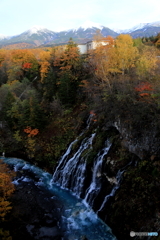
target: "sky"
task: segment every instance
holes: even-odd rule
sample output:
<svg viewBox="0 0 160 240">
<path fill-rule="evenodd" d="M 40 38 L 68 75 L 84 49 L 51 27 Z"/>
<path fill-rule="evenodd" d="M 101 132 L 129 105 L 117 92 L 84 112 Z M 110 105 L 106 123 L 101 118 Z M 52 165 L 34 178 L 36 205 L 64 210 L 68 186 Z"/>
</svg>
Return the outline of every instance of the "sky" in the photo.
<svg viewBox="0 0 160 240">
<path fill-rule="evenodd" d="M 149 23 L 157 21 L 160 21 L 160 0 L 0 0 L 0 34 L 3 35 L 10 36 L 17 35 L 35 26 L 41 26 L 50 30 L 57 32 L 64 30 L 67 30 L 80 27 L 87 21 L 91 21 L 112 29 L 122 29 L 122 30 L 131 28 L 140 23 Z"/>
</svg>

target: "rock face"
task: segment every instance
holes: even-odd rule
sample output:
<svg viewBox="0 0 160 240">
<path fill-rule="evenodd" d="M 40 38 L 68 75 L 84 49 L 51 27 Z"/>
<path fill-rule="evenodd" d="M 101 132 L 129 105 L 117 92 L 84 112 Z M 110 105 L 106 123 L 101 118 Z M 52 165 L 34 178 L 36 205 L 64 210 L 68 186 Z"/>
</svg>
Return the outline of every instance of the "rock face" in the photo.
<svg viewBox="0 0 160 240">
<path fill-rule="evenodd" d="M 160 197 L 158 193 L 160 186 L 160 146 L 159 144 L 160 140 L 158 130 L 154 125 L 147 129 L 139 129 L 139 133 L 134 129 L 130 129 L 119 121 L 107 125 L 107 129 L 116 128 L 119 133 L 113 142 L 112 147 L 107 155 L 107 159 L 102 175 L 105 175 L 108 181 L 105 187 L 113 185 L 113 187 L 117 184 L 115 180 L 115 172 L 130 161 L 131 163 L 124 172 L 120 185 L 114 195 L 110 197 L 104 207 L 98 213 L 101 218 L 112 228 L 114 233 L 119 240 L 132 239 L 130 236 L 130 231 L 141 232 L 159 232 L 160 228 L 160 218 L 159 214 L 160 208 Z M 149 240 L 146 236 L 144 239 Z"/>
<path fill-rule="evenodd" d="M 142 159 L 147 155 L 145 154 L 156 155 L 160 153 L 160 144 L 159 146 L 160 138 L 158 129 L 154 125 L 154 123 L 151 124 L 154 126 L 150 126 L 150 128 L 146 129 L 139 129 L 139 131 L 137 131 L 133 129 L 132 130 L 128 128 L 124 123 L 119 120 L 115 122 L 114 121 L 113 125 L 119 132 L 121 136 L 122 140 L 122 144 L 131 152 L 135 154 L 141 159 Z"/>
<path fill-rule="evenodd" d="M 56 202 L 56 199 L 46 190 L 42 187 L 37 186 L 31 181 L 27 182 L 26 178 L 26 182 L 22 181 L 16 186 L 16 190 L 12 198 L 13 208 L 8 222 L 6 228 L 9 230 L 13 240 L 30 240 L 34 239 L 53 240 L 61 240 L 63 235 L 59 227 L 60 214 L 59 210 L 61 207 L 60 203 Z M 18 173 L 20 179 L 20 174 L 24 174 L 24 172 Z"/>
</svg>

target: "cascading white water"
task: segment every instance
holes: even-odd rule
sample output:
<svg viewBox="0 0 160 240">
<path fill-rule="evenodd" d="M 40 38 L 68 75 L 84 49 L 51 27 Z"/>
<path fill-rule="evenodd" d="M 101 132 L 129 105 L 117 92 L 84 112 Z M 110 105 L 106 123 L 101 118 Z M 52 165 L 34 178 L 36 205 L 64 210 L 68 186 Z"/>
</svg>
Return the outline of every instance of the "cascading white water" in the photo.
<svg viewBox="0 0 160 240">
<path fill-rule="evenodd" d="M 97 212 L 97 213 L 102 211 L 107 203 L 109 199 L 109 198 L 114 196 L 116 191 L 120 186 L 120 183 L 122 178 L 123 172 L 126 170 L 119 170 L 116 176 L 117 183 L 115 185 L 112 189 L 111 193 L 105 197 L 103 202 L 102 203 L 101 207 L 100 208 Z"/>
<path fill-rule="evenodd" d="M 80 240 L 84 239 L 93 240 L 116 240 L 116 237 L 112 233 L 111 229 L 95 214 L 91 208 L 85 206 L 82 201 L 74 196 L 68 191 L 60 188 L 53 183 L 51 174 L 45 172 L 39 168 L 23 160 L 14 158 L 3 158 L 4 162 L 13 166 L 16 171 L 20 171 L 23 177 L 14 180 L 13 184 L 19 184 L 24 181 L 30 183 L 31 180 L 35 185 L 39 186 L 41 191 L 43 191 L 43 188 L 48 190 L 52 193 L 54 198 L 63 205 L 62 216 L 62 222 L 59 224 L 64 234 L 64 240 Z M 36 177 L 35 180 L 30 176 L 26 176 L 24 170 L 28 170 L 33 173 L 32 175 Z M 29 231 L 34 238 L 35 233 L 31 231 Z M 41 239 L 37 237 L 33 239 Z"/>
<path fill-rule="evenodd" d="M 100 208 L 97 212 L 98 213 L 102 211 L 103 211 L 103 210 L 105 207 L 109 199 L 114 196 L 117 190 L 120 186 L 121 181 L 123 176 L 123 174 L 128 166 L 131 165 L 132 161 L 130 162 L 126 165 L 126 166 L 119 170 L 118 171 L 116 177 L 116 183 L 114 187 L 112 189 L 111 193 L 106 196 L 105 197 Z"/>
<path fill-rule="evenodd" d="M 56 169 L 56 170 L 53 175 L 53 180 L 55 180 L 55 182 L 61 177 L 63 170 L 68 160 L 70 152 L 71 152 L 72 146 L 75 145 L 73 144 L 77 142 L 77 138 L 72 142 L 71 143 L 68 148 L 64 155 L 63 155 L 59 161 L 59 163 Z"/>
<path fill-rule="evenodd" d="M 61 187 L 65 189 L 71 190 L 77 197 L 82 197 L 84 198 L 82 202 L 88 207 L 91 206 L 96 212 L 97 210 L 97 215 L 106 214 L 105 210 L 109 199 L 114 196 L 117 190 L 120 186 L 123 176 L 124 171 L 126 170 L 127 166 L 131 164 L 131 162 L 124 167 L 118 171 L 116 177 L 112 178 L 107 177 L 103 171 L 104 164 L 104 159 L 111 147 L 111 143 L 107 140 L 104 145 L 103 149 L 99 152 L 95 158 L 92 163 L 87 164 L 87 153 L 90 153 L 90 150 L 92 150 L 92 143 L 94 138 L 96 134 L 92 132 L 91 136 L 82 140 L 81 144 L 78 142 L 79 146 L 78 150 L 73 154 L 73 146 L 76 141 L 77 143 L 78 138 L 70 144 L 67 150 L 60 160 L 58 165 L 53 176 L 53 183 L 55 183 Z M 109 195 L 104 188 L 105 183 L 108 184 L 107 179 L 114 184 Z M 92 120 L 92 115 L 88 120 L 86 129 L 79 135 L 82 136 L 90 129 L 90 125 Z M 74 217 L 74 225 L 75 223 L 75 218 L 77 214 L 81 216 L 83 213 L 77 211 L 69 218 L 71 221 L 71 227 L 72 225 L 72 217 Z M 92 165 L 92 170 L 88 168 Z"/>
<path fill-rule="evenodd" d="M 53 176 L 53 182 L 57 183 L 59 185 L 63 188 L 72 190 L 76 195 L 76 196 L 80 197 L 83 190 L 83 186 L 85 178 L 86 164 L 86 160 L 82 157 L 82 153 L 87 149 L 91 149 L 92 147 L 92 142 L 95 136 L 95 132 L 88 138 L 84 138 L 79 148 L 75 154 L 69 159 L 67 154 L 71 152 L 71 148 L 73 145 L 75 141 L 74 142 L 70 144 L 69 149 L 67 149 L 67 151 L 61 159 L 58 166 L 57 167 Z"/>
<path fill-rule="evenodd" d="M 98 194 L 100 190 L 101 186 L 101 182 L 99 180 L 100 176 L 101 178 L 102 170 L 102 165 L 104 157 L 108 152 L 111 146 L 111 143 L 108 141 L 106 141 L 106 145 L 98 154 L 96 159 L 95 160 L 93 168 L 92 180 L 90 185 L 86 192 L 86 193 L 85 197 L 84 202 L 86 202 L 90 205 L 93 206 L 93 203 L 95 198 Z"/>
</svg>

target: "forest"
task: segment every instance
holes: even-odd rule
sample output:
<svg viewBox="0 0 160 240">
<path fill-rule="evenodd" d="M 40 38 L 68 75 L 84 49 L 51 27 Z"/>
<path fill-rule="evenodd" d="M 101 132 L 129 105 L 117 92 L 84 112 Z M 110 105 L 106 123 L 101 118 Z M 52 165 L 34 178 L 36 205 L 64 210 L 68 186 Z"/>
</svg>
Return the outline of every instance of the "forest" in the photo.
<svg viewBox="0 0 160 240">
<path fill-rule="evenodd" d="M 86 55 L 81 55 L 77 46 L 71 38 L 66 45 L 53 47 L 26 49 L 0 49 L 0 154 L 5 153 L 6 156 L 17 156 L 30 161 L 38 165 L 47 171 L 52 172 L 62 154 L 73 139 L 80 134 L 85 125 L 86 120 L 89 114 L 95 115 L 92 119 L 97 126 L 103 126 L 105 122 L 116 120 L 119 117 L 136 136 L 142 135 L 142 129 L 149 130 L 153 124 L 159 133 L 160 127 L 160 60 L 159 56 L 160 38 L 160 34 L 155 37 L 138 39 L 132 39 L 130 35 L 121 34 L 115 39 L 109 36 L 104 39 L 109 42 L 105 46 L 100 43 L 104 38 L 98 32 L 93 39 L 98 43 L 96 49 L 89 51 Z M 5 216 L 11 208 L 9 204 L 8 200 L 14 189 L 13 185 L 9 184 L 4 194 L 4 187 L 9 180 L 14 176 L 14 173 L 8 170 L 7 166 L 0 163 L 2 167 L 0 170 L 0 198 L 2 198 L 0 209 L 0 222 L 3 221 Z M 0 229 L 0 234 L 5 239 L 11 239 L 7 233 Z"/>
</svg>

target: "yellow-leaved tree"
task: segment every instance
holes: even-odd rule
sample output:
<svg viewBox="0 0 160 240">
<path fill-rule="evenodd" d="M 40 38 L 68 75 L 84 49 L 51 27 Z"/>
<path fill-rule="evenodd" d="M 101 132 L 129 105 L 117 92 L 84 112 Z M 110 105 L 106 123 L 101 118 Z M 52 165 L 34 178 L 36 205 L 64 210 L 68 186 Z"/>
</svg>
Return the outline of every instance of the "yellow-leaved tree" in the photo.
<svg viewBox="0 0 160 240">
<path fill-rule="evenodd" d="M 159 66 L 157 66 L 157 60 L 158 62 L 156 50 L 154 47 L 146 46 L 144 46 L 141 50 L 139 57 L 136 63 L 137 75 L 138 73 L 139 77 L 146 77 L 152 75 L 150 74 L 154 74 L 155 69 Z"/>
<path fill-rule="evenodd" d="M 92 71 L 95 71 L 95 76 L 96 76 L 99 83 L 102 87 L 107 86 L 110 90 L 112 87 L 112 79 L 113 81 L 112 75 L 119 74 L 123 74 L 128 73 L 131 68 L 135 67 L 135 63 L 138 55 L 138 51 L 137 47 L 134 46 L 134 44 L 133 40 L 131 36 L 126 34 L 120 34 L 115 40 L 111 37 L 109 36 L 105 38 L 101 38 L 101 41 L 98 37 L 97 43 L 98 42 L 96 49 L 91 52 L 89 62 L 93 68 L 92 67 Z"/>
<path fill-rule="evenodd" d="M 113 65 L 111 68 L 111 57 L 113 52 L 112 50 L 114 47 L 114 39 L 110 36 L 104 38 L 99 35 L 96 35 L 94 38 L 95 49 L 91 51 L 90 52 L 88 59 L 91 67 L 92 72 L 95 72 L 95 79 L 96 83 L 101 84 L 103 88 L 106 83 L 110 89 L 111 86 L 110 80 L 109 78 L 109 74 Z"/>
<path fill-rule="evenodd" d="M 115 61 L 117 65 L 117 69 L 124 75 L 125 71 L 129 72 L 129 69 L 135 66 L 135 62 L 138 55 L 138 51 L 137 47 L 134 46 L 134 44 L 133 40 L 131 36 L 127 34 L 121 34 L 116 38 L 115 42 L 115 46 L 114 50 L 115 52 L 114 57 L 115 55 Z"/>
</svg>

